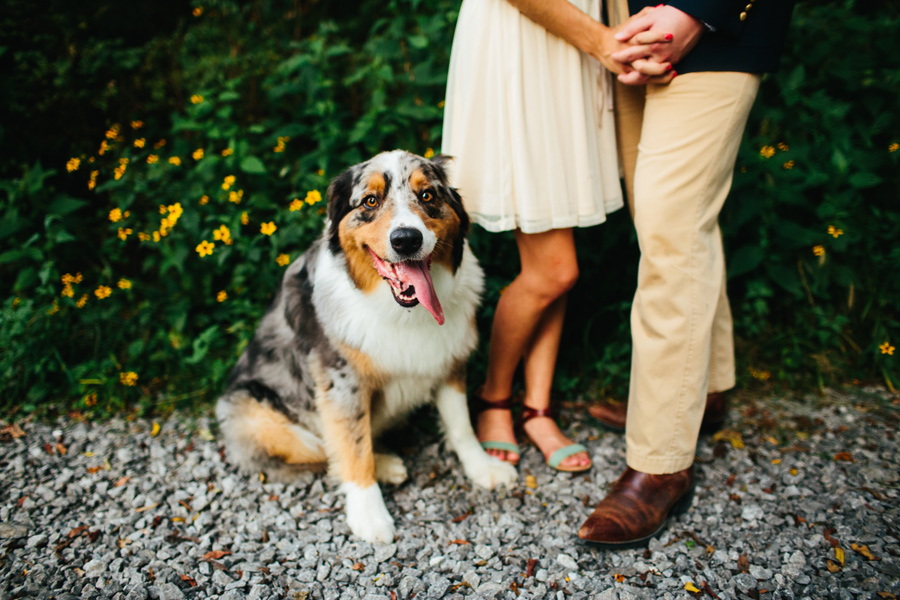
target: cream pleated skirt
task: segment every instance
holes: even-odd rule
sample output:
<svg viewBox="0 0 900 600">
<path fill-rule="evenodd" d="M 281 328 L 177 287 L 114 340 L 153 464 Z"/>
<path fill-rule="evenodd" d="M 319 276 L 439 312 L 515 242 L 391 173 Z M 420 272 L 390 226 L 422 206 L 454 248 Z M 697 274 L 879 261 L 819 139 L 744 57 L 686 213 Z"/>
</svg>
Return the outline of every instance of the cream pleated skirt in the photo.
<svg viewBox="0 0 900 600">
<path fill-rule="evenodd" d="M 448 78 L 443 131 L 442 153 L 455 157 L 450 167 L 452 183 L 459 191 L 472 220 L 491 232 L 519 229 L 528 234 L 552 229 L 589 226 L 604 222 L 608 213 L 624 206 L 619 177 L 609 75 L 599 63 L 521 14 L 506 0 L 463 0 L 454 39 Z M 600 15 L 599 0 L 573 0 L 573 4 L 596 19 Z"/>
</svg>

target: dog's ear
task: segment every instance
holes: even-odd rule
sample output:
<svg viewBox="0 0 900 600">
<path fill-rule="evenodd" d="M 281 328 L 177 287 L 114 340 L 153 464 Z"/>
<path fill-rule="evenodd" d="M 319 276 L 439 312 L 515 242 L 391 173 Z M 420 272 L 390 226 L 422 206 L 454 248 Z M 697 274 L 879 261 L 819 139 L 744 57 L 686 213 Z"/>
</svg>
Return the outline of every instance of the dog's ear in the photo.
<svg viewBox="0 0 900 600">
<path fill-rule="evenodd" d="M 350 201 L 353 187 L 354 175 L 354 168 L 345 171 L 332 181 L 327 190 L 328 201 L 329 235 L 329 248 L 333 254 L 338 254 L 341 250 L 339 234 L 340 223 L 351 210 Z"/>
<path fill-rule="evenodd" d="M 442 154 L 438 154 L 431 159 L 435 177 L 441 183 L 444 200 L 457 215 L 460 224 L 457 238 L 454 242 L 453 255 L 453 269 L 456 270 L 461 262 L 465 239 L 469 232 L 470 222 L 468 215 L 464 207 L 460 194 L 449 184 L 449 175 L 447 171 L 454 157 Z"/>
</svg>

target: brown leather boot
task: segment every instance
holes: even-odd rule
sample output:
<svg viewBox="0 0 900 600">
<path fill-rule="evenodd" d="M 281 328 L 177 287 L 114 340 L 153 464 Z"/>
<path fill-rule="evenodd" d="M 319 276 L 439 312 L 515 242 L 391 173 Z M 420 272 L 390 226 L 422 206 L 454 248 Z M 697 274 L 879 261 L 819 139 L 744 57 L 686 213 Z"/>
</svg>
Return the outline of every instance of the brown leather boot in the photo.
<svg viewBox="0 0 900 600">
<path fill-rule="evenodd" d="M 662 530 L 668 516 L 684 513 L 691 504 L 695 484 L 693 467 L 676 473 L 661 475 L 646 474 L 627 468 L 606 497 L 600 501 L 578 532 L 579 537 L 594 546 L 612 549 L 624 549 L 643 545 Z"/>
<path fill-rule="evenodd" d="M 625 431 L 627 402 L 616 402 L 589 406 L 587 411 L 607 429 L 620 433 Z M 727 413 L 727 399 L 724 392 L 716 392 L 707 394 L 706 406 L 700 432 L 706 434 L 714 433 L 720 429 L 724 423 Z"/>
</svg>

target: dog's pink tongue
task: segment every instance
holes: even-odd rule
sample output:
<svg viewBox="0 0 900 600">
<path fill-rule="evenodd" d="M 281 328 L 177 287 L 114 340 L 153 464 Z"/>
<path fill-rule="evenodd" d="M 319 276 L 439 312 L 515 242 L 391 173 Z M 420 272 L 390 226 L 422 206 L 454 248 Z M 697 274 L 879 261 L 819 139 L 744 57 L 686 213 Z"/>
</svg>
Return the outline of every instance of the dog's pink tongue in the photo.
<svg viewBox="0 0 900 600">
<path fill-rule="evenodd" d="M 419 301 L 433 316 L 440 326 L 445 321 L 441 305 L 435 291 L 430 274 L 429 262 L 425 260 L 419 261 L 408 261 L 397 265 L 397 270 L 401 280 L 415 287 L 416 296 Z"/>
</svg>

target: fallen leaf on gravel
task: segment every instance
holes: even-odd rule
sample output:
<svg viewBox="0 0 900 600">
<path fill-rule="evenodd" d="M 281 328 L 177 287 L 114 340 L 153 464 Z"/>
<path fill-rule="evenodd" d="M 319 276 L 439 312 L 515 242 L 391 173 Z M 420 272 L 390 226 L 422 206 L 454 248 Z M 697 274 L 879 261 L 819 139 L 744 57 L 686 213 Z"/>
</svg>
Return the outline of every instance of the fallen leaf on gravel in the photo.
<svg viewBox="0 0 900 600">
<path fill-rule="evenodd" d="M 684 588 L 687 591 L 693 593 L 700 593 L 701 591 L 700 589 L 696 587 L 693 583 L 689 581 L 689 582 L 685 583 Z"/>
<path fill-rule="evenodd" d="M 616 582 L 620 583 L 624 582 L 625 578 L 624 575 L 618 573 L 613 575 L 614 578 Z"/>
<path fill-rule="evenodd" d="M 721 430 L 714 434 L 712 441 L 714 442 L 725 441 L 730 443 L 734 449 L 744 449 L 744 443 L 740 432 L 726 429 L 727 430 Z"/>
<path fill-rule="evenodd" d="M 827 559 L 826 566 L 826 567 L 831 573 L 835 573 L 841 570 L 841 566 L 836 563 L 830 559 Z"/>
<path fill-rule="evenodd" d="M 471 543 L 463 539 L 455 539 L 450 542 L 450 544 L 464 545 L 468 545 Z"/>
<path fill-rule="evenodd" d="M 537 486 L 537 482 L 535 477 L 531 475 L 527 475 L 525 479 L 525 486 L 531 489 L 535 489 L 539 486 Z"/>
<path fill-rule="evenodd" d="M 539 560 L 533 558 L 529 558 L 527 562 L 526 572 L 524 576 L 526 579 L 532 576 L 535 568 Z"/>
<path fill-rule="evenodd" d="M 125 484 L 130 480 L 130 476 L 124 476 L 119 479 L 115 482 L 114 487 L 120 487 Z"/>
<path fill-rule="evenodd" d="M 366 566 L 362 563 L 355 563 L 352 568 L 356 571 L 362 571 L 365 567 Z"/>
<path fill-rule="evenodd" d="M 709 585 L 707 581 L 703 581 L 702 584 L 703 589 L 709 596 L 715 600 L 719 600 L 719 598 L 712 590 Z"/>
<path fill-rule="evenodd" d="M 746 554 L 742 554 L 737 561 L 737 566 L 739 570 L 743 573 L 749 572 L 749 567 L 750 565 L 749 560 Z"/>
<path fill-rule="evenodd" d="M 117 542 L 118 547 L 121 549 L 126 547 L 127 545 L 131 543 L 131 540 L 126 538 L 127 539 L 119 539 Z"/>
<path fill-rule="evenodd" d="M 135 509 L 135 512 L 141 513 L 154 508 L 158 506 L 158 503 L 154 503 L 154 504 Z"/>
<path fill-rule="evenodd" d="M 151 437 L 155 437 L 159 433 L 160 429 L 160 425 L 156 422 L 155 421 L 152 425 L 151 434 L 150 432 Z"/>
<path fill-rule="evenodd" d="M 181 574 L 181 580 L 186 582 L 188 583 L 190 587 L 194 587 L 198 586 L 196 580 L 185 574 Z"/>
<path fill-rule="evenodd" d="M 849 452 L 839 452 L 834 455 L 833 460 L 837 461 L 848 462 L 856 462 L 851 453 Z"/>
<path fill-rule="evenodd" d="M 55 446 L 55 450 L 61 455 L 65 455 L 67 453 L 67 449 L 63 444 L 58 442 Z"/>
<path fill-rule="evenodd" d="M 841 566 L 843 566 L 845 562 L 844 550 L 839 546 L 835 547 L 835 556 Z"/>
<path fill-rule="evenodd" d="M 216 560 L 220 559 L 225 556 L 232 554 L 232 551 L 222 550 L 214 550 L 204 554 L 203 558 L 207 560 Z"/>
<path fill-rule="evenodd" d="M 0 431 L 0 436 L 8 435 L 13 439 L 18 439 L 25 436 L 26 434 L 17 423 L 13 423 L 4 427 Z"/>
<path fill-rule="evenodd" d="M 215 440 L 215 436 L 206 428 L 200 428 L 197 433 L 203 440 L 207 441 L 211 441 Z"/>
<path fill-rule="evenodd" d="M 851 543 L 851 549 L 864 556 L 867 560 L 874 561 L 880 560 L 880 558 L 875 557 L 871 552 L 869 548 L 865 545 L 859 545 L 855 543 Z"/>
<path fill-rule="evenodd" d="M 84 525 L 79 527 L 73 528 L 67 535 L 70 539 L 78 536 L 88 529 L 88 525 Z"/>
<path fill-rule="evenodd" d="M 714 554 L 715 550 L 714 546 L 710 545 L 707 545 L 706 548 L 706 552 L 707 556 L 712 556 L 710 555 Z"/>
<path fill-rule="evenodd" d="M 452 519 L 452 522 L 457 523 L 462 521 L 466 519 L 469 515 L 468 511 L 467 513 L 463 513 L 463 514 Z"/>
<path fill-rule="evenodd" d="M 307 600 L 309 593 L 308 591 L 298 591 L 294 593 L 292 597 L 292 600 Z"/>
<path fill-rule="evenodd" d="M 878 596 L 885 600 L 897 600 L 897 596 L 892 593 L 888 592 L 877 592 Z"/>
</svg>

